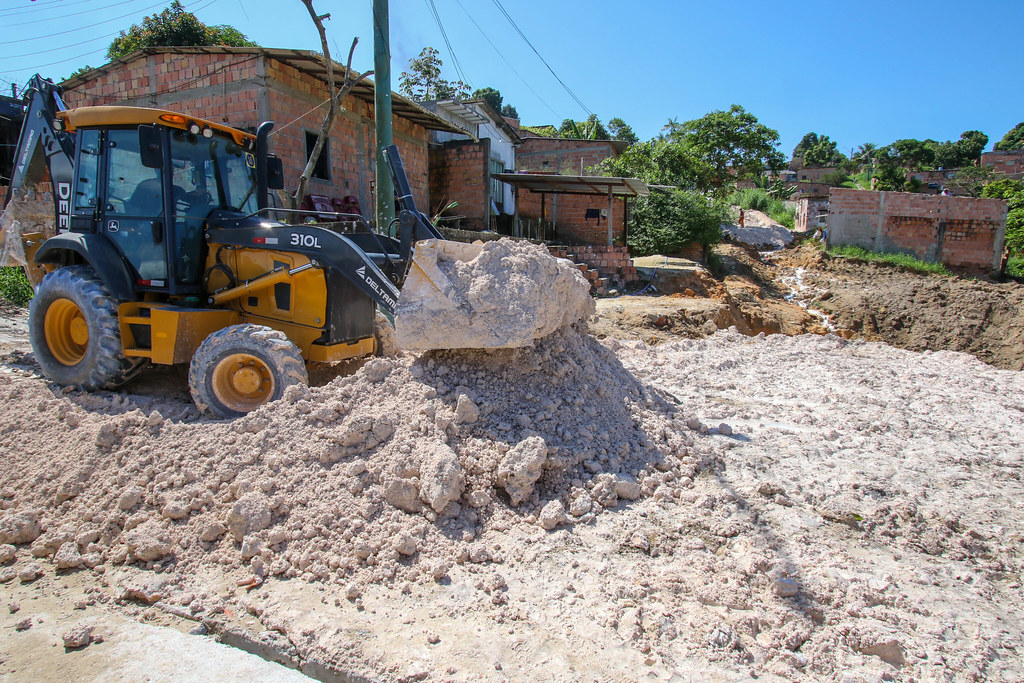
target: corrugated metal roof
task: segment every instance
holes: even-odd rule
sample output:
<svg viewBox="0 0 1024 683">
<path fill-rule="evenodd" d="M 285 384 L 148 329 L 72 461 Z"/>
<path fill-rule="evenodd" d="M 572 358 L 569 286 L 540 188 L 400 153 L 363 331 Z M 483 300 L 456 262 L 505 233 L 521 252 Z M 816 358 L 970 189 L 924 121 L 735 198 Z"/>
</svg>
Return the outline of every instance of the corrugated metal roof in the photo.
<svg viewBox="0 0 1024 683">
<path fill-rule="evenodd" d="M 261 55 L 285 63 L 301 72 L 325 82 L 327 72 L 326 61 L 320 53 L 304 50 L 273 48 L 257 48 L 214 46 L 189 46 L 185 47 L 146 47 L 100 67 L 90 70 L 60 83 L 66 89 L 71 89 L 94 79 L 118 66 L 128 63 L 146 55 L 166 53 L 183 54 Z M 437 130 L 465 134 L 469 132 L 437 116 L 397 93 L 392 92 L 392 106 L 393 114 L 418 124 L 429 130 Z M 353 88 L 351 95 L 371 105 L 374 101 L 374 82 L 369 78 L 362 81 Z M 340 83 L 345 69 L 344 65 L 333 61 L 336 83 Z"/>
<path fill-rule="evenodd" d="M 539 193 L 564 194 L 608 195 L 610 190 L 612 195 L 639 196 L 650 196 L 650 190 L 642 180 L 631 178 L 596 176 L 571 176 L 551 174 L 501 173 L 492 175 L 492 177 L 504 182 Z"/>
</svg>

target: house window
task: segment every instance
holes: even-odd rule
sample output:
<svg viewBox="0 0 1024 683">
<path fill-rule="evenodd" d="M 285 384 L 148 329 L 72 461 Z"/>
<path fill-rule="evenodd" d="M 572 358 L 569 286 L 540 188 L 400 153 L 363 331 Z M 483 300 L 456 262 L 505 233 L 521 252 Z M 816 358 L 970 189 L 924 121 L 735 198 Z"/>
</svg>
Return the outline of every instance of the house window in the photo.
<svg viewBox="0 0 1024 683">
<path fill-rule="evenodd" d="M 319 157 L 313 169 L 311 177 L 316 179 L 325 180 L 330 180 L 330 139 L 326 138 Z M 305 134 L 306 150 L 306 157 L 307 163 L 311 156 L 317 140 L 318 135 L 307 131 Z"/>
</svg>

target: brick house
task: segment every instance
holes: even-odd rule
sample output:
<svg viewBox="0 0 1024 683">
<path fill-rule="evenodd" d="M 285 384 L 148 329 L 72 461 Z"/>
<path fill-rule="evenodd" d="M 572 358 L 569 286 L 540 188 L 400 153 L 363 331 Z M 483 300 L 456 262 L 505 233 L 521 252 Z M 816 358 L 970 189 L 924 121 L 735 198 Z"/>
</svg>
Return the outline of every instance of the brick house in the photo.
<svg viewBox="0 0 1024 683">
<path fill-rule="evenodd" d="M 981 157 L 981 165 L 992 167 L 994 170 L 1005 174 L 1011 178 L 1018 179 L 1024 179 L 1024 150 L 1004 150 L 998 151 L 984 152 Z"/>
<path fill-rule="evenodd" d="M 69 107 L 96 105 L 127 105 L 171 109 L 253 132 L 262 121 L 274 121 L 276 126 L 270 137 L 270 150 L 283 160 L 287 188 L 292 192 L 319 132 L 328 97 L 325 60 L 318 53 L 302 50 L 206 46 L 202 47 L 154 47 L 141 50 L 63 82 L 64 97 Z M 375 156 L 374 97 L 372 80 L 359 83 L 343 102 L 306 192 L 334 199 L 367 217 L 374 215 Z M 399 147 L 415 198 L 420 206 L 430 206 L 427 164 L 430 131 L 465 132 L 397 94 L 393 93 L 393 139 Z M 334 63 L 336 78 L 340 79 L 345 66 Z"/>
<path fill-rule="evenodd" d="M 432 213 L 439 211 L 442 206 L 452 200 L 458 201 L 458 205 L 451 213 L 456 214 L 458 227 L 473 230 L 491 230 L 512 234 L 515 203 L 512 187 L 495 179 L 492 175 L 516 167 L 516 148 L 522 142 L 518 130 L 496 111 L 483 99 L 420 102 L 423 107 L 470 134 L 462 134 L 438 130 L 432 131 L 429 157 L 430 193 L 435 204 L 430 207 Z"/>
<path fill-rule="evenodd" d="M 520 191 L 518 195 L 519 217 L 529 233 L 531 224 L 550 223 L 554 229 L 554 238 L 570 243 L 607 244 L 607 199 L 604 195 L 552 194 L 548 195 L 532 191 Z M 516 151 L 517 172 L 579 176 L 595 175 L 590 169 L 606 159 L 617 157 L 629 144 L 624 142 L 608 140 L 587 140 L 541 137 L 524 130 L 522 143 Z M 622 198 L 611 216 L 613 241 L 624 238 L 628 219 L 628 199 Z"/>
<path fill-rule="evenodd" d="M 834 188 L 829 197 L 828 246 L 852 245 L 879 252 L 909 253 L 925 261 L 942 263 L 959 272 L 993 275 L 999 272 L 1006 227 L 1007 205 L 1003 200 L 893 192 L 880 192 Z"/>
</svg>

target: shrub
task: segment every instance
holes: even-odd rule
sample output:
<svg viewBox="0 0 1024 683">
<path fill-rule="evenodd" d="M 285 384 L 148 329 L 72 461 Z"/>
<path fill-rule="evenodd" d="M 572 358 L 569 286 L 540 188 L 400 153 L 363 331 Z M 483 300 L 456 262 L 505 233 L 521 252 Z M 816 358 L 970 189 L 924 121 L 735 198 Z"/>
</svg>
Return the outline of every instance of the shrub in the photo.
<svg viewBox="0 0 1024 683">
<path fill-rule="evenodd" d="M 826 250 L 832 256 L 843 256 L 869 262 L 880 262 L 893 264 L 915 272 L 935 274 L 949 276 L 953 275 L 944 264 L 923 261 L 911 255 L 903 253 L 874 252 L 856 246 L 839 246 Z"/>
<path fill-rule="evenodd" d="M 767 214 L 775 221 L 792 230 L 795 225 L 795 209 L 786 206 L 784 202 L 771 197 L 764 190 L 757 188 L 749 188 L 732 193 L 728 200 L 730 204 L 737 205 L 746 210 L 756 210 Z"/>
<path fill-rule="evenodd" d="M 0 298 L 11 302 L 19 306 L 25 306 L 33 296 L 33 290 L 21 267 L 0 267 Z"/>
<path fill-rule="evenodd" d="M 723 204 L 710 200 L 700 193 L 673 189 L 666 191 L 655 191 L 648 197 L 638 199 L 633 205 L 631 227 L 628 239 L 628 246 L 636 255 L 671 254 L 680 251 L 685 245 L 695 242 L 707 245 L 721 241 L 721 223 L 726 220 L 727 212 Z"/>
</svg>

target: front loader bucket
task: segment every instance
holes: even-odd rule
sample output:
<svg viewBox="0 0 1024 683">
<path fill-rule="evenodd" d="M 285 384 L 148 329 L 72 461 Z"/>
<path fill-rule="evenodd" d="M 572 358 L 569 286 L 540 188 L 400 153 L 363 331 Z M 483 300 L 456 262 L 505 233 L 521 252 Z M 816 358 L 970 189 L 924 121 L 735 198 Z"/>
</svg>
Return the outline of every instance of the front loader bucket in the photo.
<svg viewBox="0 0 1024 683">
<path fill-rule="evenodd" d="M 401 290 L 395 313 L 395 328 L 398 347 L 410 351 L 462 348 L 506 348 L 527 346 L 537 339 L 592 314 L 595 305 L 589 295 L 589 283 L 570 262 L 552 257 L 546 249 L 529 243 L 506 240 L 470 244 L 431 239 L 416 242 L 412 265 Z"/>
</svg>

